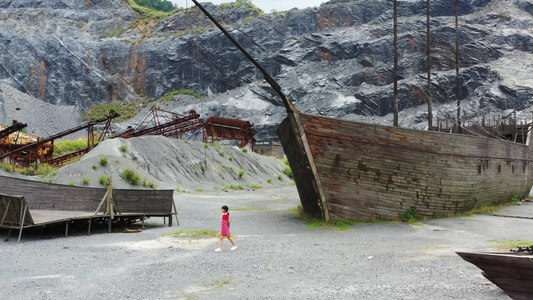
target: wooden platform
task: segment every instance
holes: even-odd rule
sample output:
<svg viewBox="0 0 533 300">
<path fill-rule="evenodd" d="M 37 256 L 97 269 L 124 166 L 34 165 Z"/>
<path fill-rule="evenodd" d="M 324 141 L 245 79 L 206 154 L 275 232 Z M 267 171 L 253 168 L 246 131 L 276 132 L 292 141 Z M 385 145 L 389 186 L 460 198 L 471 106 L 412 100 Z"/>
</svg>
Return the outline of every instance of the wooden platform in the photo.
<svg viewBox="0 0 533 300">
<path fill-rule="evenodd" d="M 178 223 L 177 212 L 173 198 L 173 190 L 134 190 L 94 188 L 60 185 L 8 177 L 0 176 L 0 228 L 9 229 L 8 239 L 12 229 L 19 230 L 19 242 L 23 230 L 29 228 L 65 224 L 65 236 L 68 236 L 68 227 L 71 222 L 87 222 L 89 235 L 93 221 L 108 224 L 108 232 L 110 232 L 113 224 L 128 222 L 141 221 L 144 229 L 144 220 L 151 217 L 168 217 L 170 227 L 174 215 Z"/>
</svg>

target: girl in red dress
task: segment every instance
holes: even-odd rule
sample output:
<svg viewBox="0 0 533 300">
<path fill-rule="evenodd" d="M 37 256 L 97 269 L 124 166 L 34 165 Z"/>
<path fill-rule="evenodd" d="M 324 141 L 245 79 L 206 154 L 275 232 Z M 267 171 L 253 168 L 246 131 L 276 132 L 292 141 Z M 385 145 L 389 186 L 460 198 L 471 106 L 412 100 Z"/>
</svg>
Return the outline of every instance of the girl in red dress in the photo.
<svg viewBox="0 0 533 300">
<path fill-rule="evenodd" d="M 234 241 L 231 237 L 230 228 L 230 220 L 228 211 L 228 207 L 225 205 L 221 207 L 223 215 L 222 218 L 222 226 L 220 239 L 219 246 L 215 251 L 222 251 L 222 249 L 221 249 L 224 237 L 227 237 L 230 242 L 231 242 L 233 246 L 231 249 L 232 250 L 238 249 Z"/>
</svg>

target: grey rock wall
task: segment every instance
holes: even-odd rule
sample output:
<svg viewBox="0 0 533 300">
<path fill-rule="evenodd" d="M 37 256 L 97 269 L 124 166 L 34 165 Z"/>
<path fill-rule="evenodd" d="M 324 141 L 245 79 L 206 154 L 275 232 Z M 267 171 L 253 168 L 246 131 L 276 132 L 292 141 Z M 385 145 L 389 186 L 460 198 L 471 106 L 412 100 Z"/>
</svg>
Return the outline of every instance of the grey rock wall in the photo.
<svg viewBox="0 0 533 300">
<path fill-rule="evenodd" d="M 214 115 L 249 120 L 260 129 L 259 138 L 275 137 L 275 129 L 284 116 L 284 109 L 271 88 L 264 81 L 261 74 L 197 9 L 181 10 L 162 21 L 143 25 L 137 13 L 120 0 L 95 0 L 45 1 L 13 0 L 0 3 L 0 80 L 31 96 L 51 104 L 72 105 L 82 111 L 94 105 L 137 99 L 141 94 L 156 99 L 173 90 L 190 89 L 207 97 L 201 101 L 194 101 L 180 95 L 165 106 L 181 114 L 194 109 L 206 116 Z M 319 7 L 260 16 L 258 12 L 242 7 L 231 9 L 206 3 L 206 7 L 275 78 L 302 111 L 335 117 L 390 124 L 392 119 L 393 47 L 392 1 L 339 1 L 327 2 Z M 472 0 L 459 2 L 460 37 L 461 97 L 464 118 L 468 118 L 512 108 L 529 113 L 533 94 L 533 84 L 528 73 L 533 49 L 533 6 L 529 1 Z M 399 95 L 403 127 L 427 127 L 427 114 L 423 111 L 426 104 L 426 1 L 398 1 L 399 65 Z M 455 23 L 453 1 L 436 0 L 431 2 L 431 32 L 432 98 L 436 106 L 434 115 L 442 117 L 455 114 Z"/>
</svg>

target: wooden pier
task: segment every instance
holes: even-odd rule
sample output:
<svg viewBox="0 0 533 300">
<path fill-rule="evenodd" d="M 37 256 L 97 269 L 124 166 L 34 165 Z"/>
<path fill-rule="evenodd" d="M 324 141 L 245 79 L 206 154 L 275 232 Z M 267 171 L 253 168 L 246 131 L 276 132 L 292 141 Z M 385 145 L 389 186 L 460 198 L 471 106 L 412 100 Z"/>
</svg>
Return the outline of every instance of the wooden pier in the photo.
<svg viewBox="0 0 533 300">
<path fill-rule="evenodd" d="M 162 217 L 169 220 L 168 224 L 172 227 L 172 219 L 174 215 L 178 223 L 177 212 L 173 199 L 173 190 L 140 190 L 112 189 L 110 184 L 107 189 L 101 188 L 78 187 L 54 184 L 16 178 L 0 176 L 0 229 L 9 229 L 7 240 L 14 229 L 19 231 L 18 241 L 20 241 L 24 229 L 65 224 L 65 236 L 68 236 L 69 224 L 76 222 L 87 222 L 88 234 L 90 234 L 91 226 L 95 222 L 108 225 L 108 232 L 111 232 L 113 224 L 128 224 L 141 221 L 143 229 L 145 219 L 152 217 Z"/>
</svg>

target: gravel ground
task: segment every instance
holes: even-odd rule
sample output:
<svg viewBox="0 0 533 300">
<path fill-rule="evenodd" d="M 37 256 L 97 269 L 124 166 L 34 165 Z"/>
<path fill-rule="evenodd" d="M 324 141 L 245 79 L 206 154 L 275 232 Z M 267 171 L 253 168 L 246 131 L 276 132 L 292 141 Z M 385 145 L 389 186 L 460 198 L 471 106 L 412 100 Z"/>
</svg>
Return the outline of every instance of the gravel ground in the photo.
<svg viewBox="0 0 533 300">
<path fill-rule="evenodd" d="M 24 235 L 21 244 L 13 238 L 0 245 L 0 289 L 3 299 L 290 299 L 509 299 L 502 291 L 483 277 L 479 269 L 461 259 L 454 251 L 505 251 L 509 249 L 489 240 L 514 240 L 533 241 L 533 232 L 522 229 L 531 227 L 533 220 L 484 215 L 427 221 L 414 225 L 402 223 L 380 223 L 355 225 L 344 231 L 328 228 L 310 228 L 290 210 L 300 204 L 294 186 L 288 187 L 224 193 L 176 194 L 176 201 L 179 211 L 179 226 L 163 227 L 161 218 L 149 219 L 147 229 L 137 233 L 125 233 L 121 232 L 42 239 L 37 235 Z M 225 239 L 222 252 L 213 252 L 217 245 L 218 238 L 201 239 L 179 238 L 162 234 L 182 230 L 220 230 L 220 207 L 224 204 L 229 205 L 232 221 L 232 231 L 239 249 L 230 252 L 230 242 Z M 521 211 L 533 217 L 533 203 L 506 209 L 506 214 L 513 215 Z"/>
</svg>

